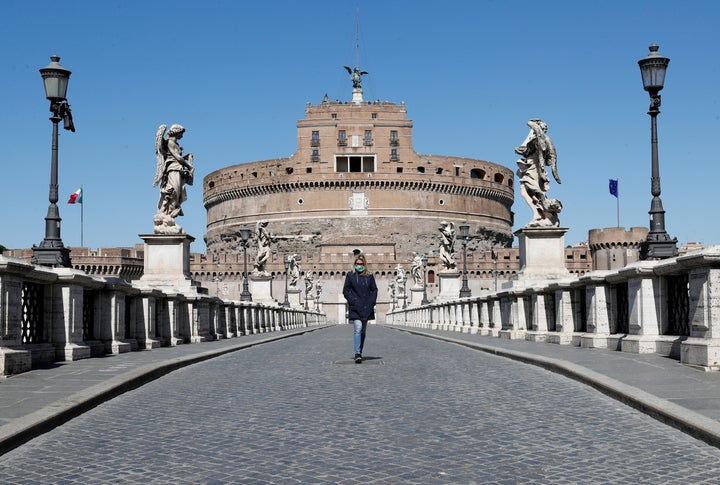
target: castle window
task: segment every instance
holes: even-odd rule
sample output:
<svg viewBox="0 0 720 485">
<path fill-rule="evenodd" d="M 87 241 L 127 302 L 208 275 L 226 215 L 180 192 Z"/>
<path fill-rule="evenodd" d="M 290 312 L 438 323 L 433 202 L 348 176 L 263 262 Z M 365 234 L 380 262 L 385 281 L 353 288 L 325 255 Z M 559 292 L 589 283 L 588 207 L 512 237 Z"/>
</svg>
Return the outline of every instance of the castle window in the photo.
<svg viewBox="0 0 720 485">
<path fill-rule="evenodd" d="M 320 146 L 320 142 L 319 131 L 312 131 L 311 145 L 312 147 L 316 147 Z"/>
<path fill-rule="evenodd" d="M 438 167 L 436 171 L 436 174 L 441 175 L 443 173 L 443 169 L 442 167 Z"/>
<path fill-rule="evenodd" d="M 375 156 L 372 155 L 368 156 L 336 156 L 336 172 L 349 172 L 353 173 L 368 172 L 375 172 Z"/>
<path fill-rule="evenodd" d="M 338 145 L 341 146 L 346 146 L 347 144 L 347 139 L 346 130 L 339 130 L 338 133 Z"/>
<path fill-rule="evenodd" d="M 377 113 L 372 113 L 371 116 L 372 119 L 376 119 L 377 117 Z"/>
<path fill-rule="evenodd" d="M 417 172 L 420 173 L 425 173 L 425 167 L 422 166 L 418 166 L 417 168 Z"/>
<path fill-rule="evenodd" d="M 393 148 L 394 149 L 391 149 L 390 157 L 390 161 L 398 161 L 399 159 L 397 149 Z"/>
<path fill-rule="evenodd" d="M 312 167 L 306 167 L 306 173 L 310 174 L 311 172 L 312 174 Z"/>
<path fill-rule="evenodd" d="M 312 152 L 311 161 L 314 162 L 319 162 L 320 159 L 319 154 L 319 150 L 317 149 L 313 149 Z"/>
<path fill-rule="evenodd" d="M 455 176 L 460 176 L 460 168 L 459 166 L 455 166 Z"/>
<path fill-rule="evenodd" d="M 403 167 L 397 167 L 397 173 L 403 173 Z"/>
<path fill-rule="evenodd" d="M 502 174 L 498 173 L 497 172 L 494 176 L 494 181 L 497 183 L 503 183 L 504 178 Z"/>
<path fill-rule="evenodd" d="M 399 144 L 398 131 L 396 130 L 391 130 L 390 133 L 390 146 L 398 146 Z"/>
<path fill-rule="evenodd" d="M 373 144 L 372 134 L 372 130 L 365 130 L 364 135 L 364 140 L 363 144 L 366 146 L 372 146 Z"/>
<path fill-rule="evenodd" d="M 332 119 L 337 119 L 337 113 L 332 113 L 331 116 Z"/>
<path fill-rule="evenodd" d="M 470 173 L 470 177 L 473 179 L 484 179 L 486 174 L 484 170 L 478 169 L 472 169 Z"/>
</svg>

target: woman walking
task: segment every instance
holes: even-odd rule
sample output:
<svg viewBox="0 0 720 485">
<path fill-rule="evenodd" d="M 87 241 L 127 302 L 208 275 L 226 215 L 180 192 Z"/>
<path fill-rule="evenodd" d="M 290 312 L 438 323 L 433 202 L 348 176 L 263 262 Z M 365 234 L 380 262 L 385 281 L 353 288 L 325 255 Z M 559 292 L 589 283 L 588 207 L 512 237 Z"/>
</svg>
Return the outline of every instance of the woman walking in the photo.
<svg viewBox="0 0 720 485">
<path fill-rule="evenodd" d="M 375 319 L 374 310 L 377 298 L 378 290 L 374 277 L 368 270 L 365 256 L 360 253 L 355 256 L 353 271 L 346 274 L 343 290 L 343 294 L 348 303 L 349 308 L 348 317 L 354 327 L 354 361 L 358 364 L 362 362 L 362 356 L 368 320 Z"/>
</svg>

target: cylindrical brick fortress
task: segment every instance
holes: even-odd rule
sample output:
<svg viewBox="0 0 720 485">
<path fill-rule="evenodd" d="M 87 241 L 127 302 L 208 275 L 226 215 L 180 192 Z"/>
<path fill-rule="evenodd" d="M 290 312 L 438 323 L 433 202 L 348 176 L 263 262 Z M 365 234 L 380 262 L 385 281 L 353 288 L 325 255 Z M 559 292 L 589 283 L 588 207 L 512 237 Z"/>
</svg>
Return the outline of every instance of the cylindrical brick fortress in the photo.
<svg viewBox="0 0 720 485">
<path fill-rule="evenodd" d="M 277 238 L 277 252 L 282 253 L 314 253 L 321 243 L 358 236 L 376 236 L 394 243 L 398 259 L 414 252 L 425 253 L 437 249 L 440 222 L 446 220 L 458 224 L 467 219 L 476 238 L 469 244 L 472 249 L 512 245 L 513 171 L 492 162 L 475 159 L 416 154 L 412 145 L 412 121 L 407 119 L 405 105 L 387 102 L 338 102 L 325 99 L 320 105 L 306 105 L 306 118 L 298 122 L 298 147 L 296 153 L 287 158 L 253 162 L 230 166 L 208 174 L 204 179 L 204 204 L 207 211 L 207 231 L 205 238 L 209 254 L 241 251 L 240 229 L 244 224 L 253 229 L 256 221 L 269 220 L 268 229 Z"/>
</svg>

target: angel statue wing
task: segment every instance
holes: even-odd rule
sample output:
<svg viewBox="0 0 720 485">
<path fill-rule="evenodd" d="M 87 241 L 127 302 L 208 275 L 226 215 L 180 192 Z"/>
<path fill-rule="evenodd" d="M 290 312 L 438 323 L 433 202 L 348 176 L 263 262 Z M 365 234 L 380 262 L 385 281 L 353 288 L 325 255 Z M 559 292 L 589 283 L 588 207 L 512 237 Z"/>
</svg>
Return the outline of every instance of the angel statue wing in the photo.
<svg viewBox="0 0 720 485">
<path fill-rule="evenodd" d="M 349 66 L 348 68 L 348 66 L 344 66 L 344 67 L 351 76 L 353 71 Z"/>
<path fill-rule="evenodd" d="M 167 128 L 166 124 L 161 124 L 157 130 L 155 140 L 155 148 L 157 164 L 156 165 L 156 172 L 153 184 L 155 187 L 161 180 L 164 173 L 164 166 L 166 155 L 166 146 L 165 133 Z"/>
</svg>

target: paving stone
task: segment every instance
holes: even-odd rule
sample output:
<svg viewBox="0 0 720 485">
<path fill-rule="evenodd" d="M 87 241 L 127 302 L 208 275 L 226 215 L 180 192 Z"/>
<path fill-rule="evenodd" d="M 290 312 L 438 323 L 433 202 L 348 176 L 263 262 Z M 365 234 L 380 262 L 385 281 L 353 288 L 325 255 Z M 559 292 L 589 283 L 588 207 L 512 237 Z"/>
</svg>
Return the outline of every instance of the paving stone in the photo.
<svg viewBox="0 0 720 485">
<path fill-rule="evenodd" d="M 0 457 L 1 483 L 139 483 L 378 484 L 629 483 L 716 483 L 720 468 L 720 450 L 630 408 L 578 382 L 537 367 L 449 343 L 375 326 L 368 330 L 366 354 L 381 364 L 337 365 L 351 357 L 352 327 L 338 326 L 241 350 L 175 371 L 140 388 L 117 397 Z"/>
</svg>

